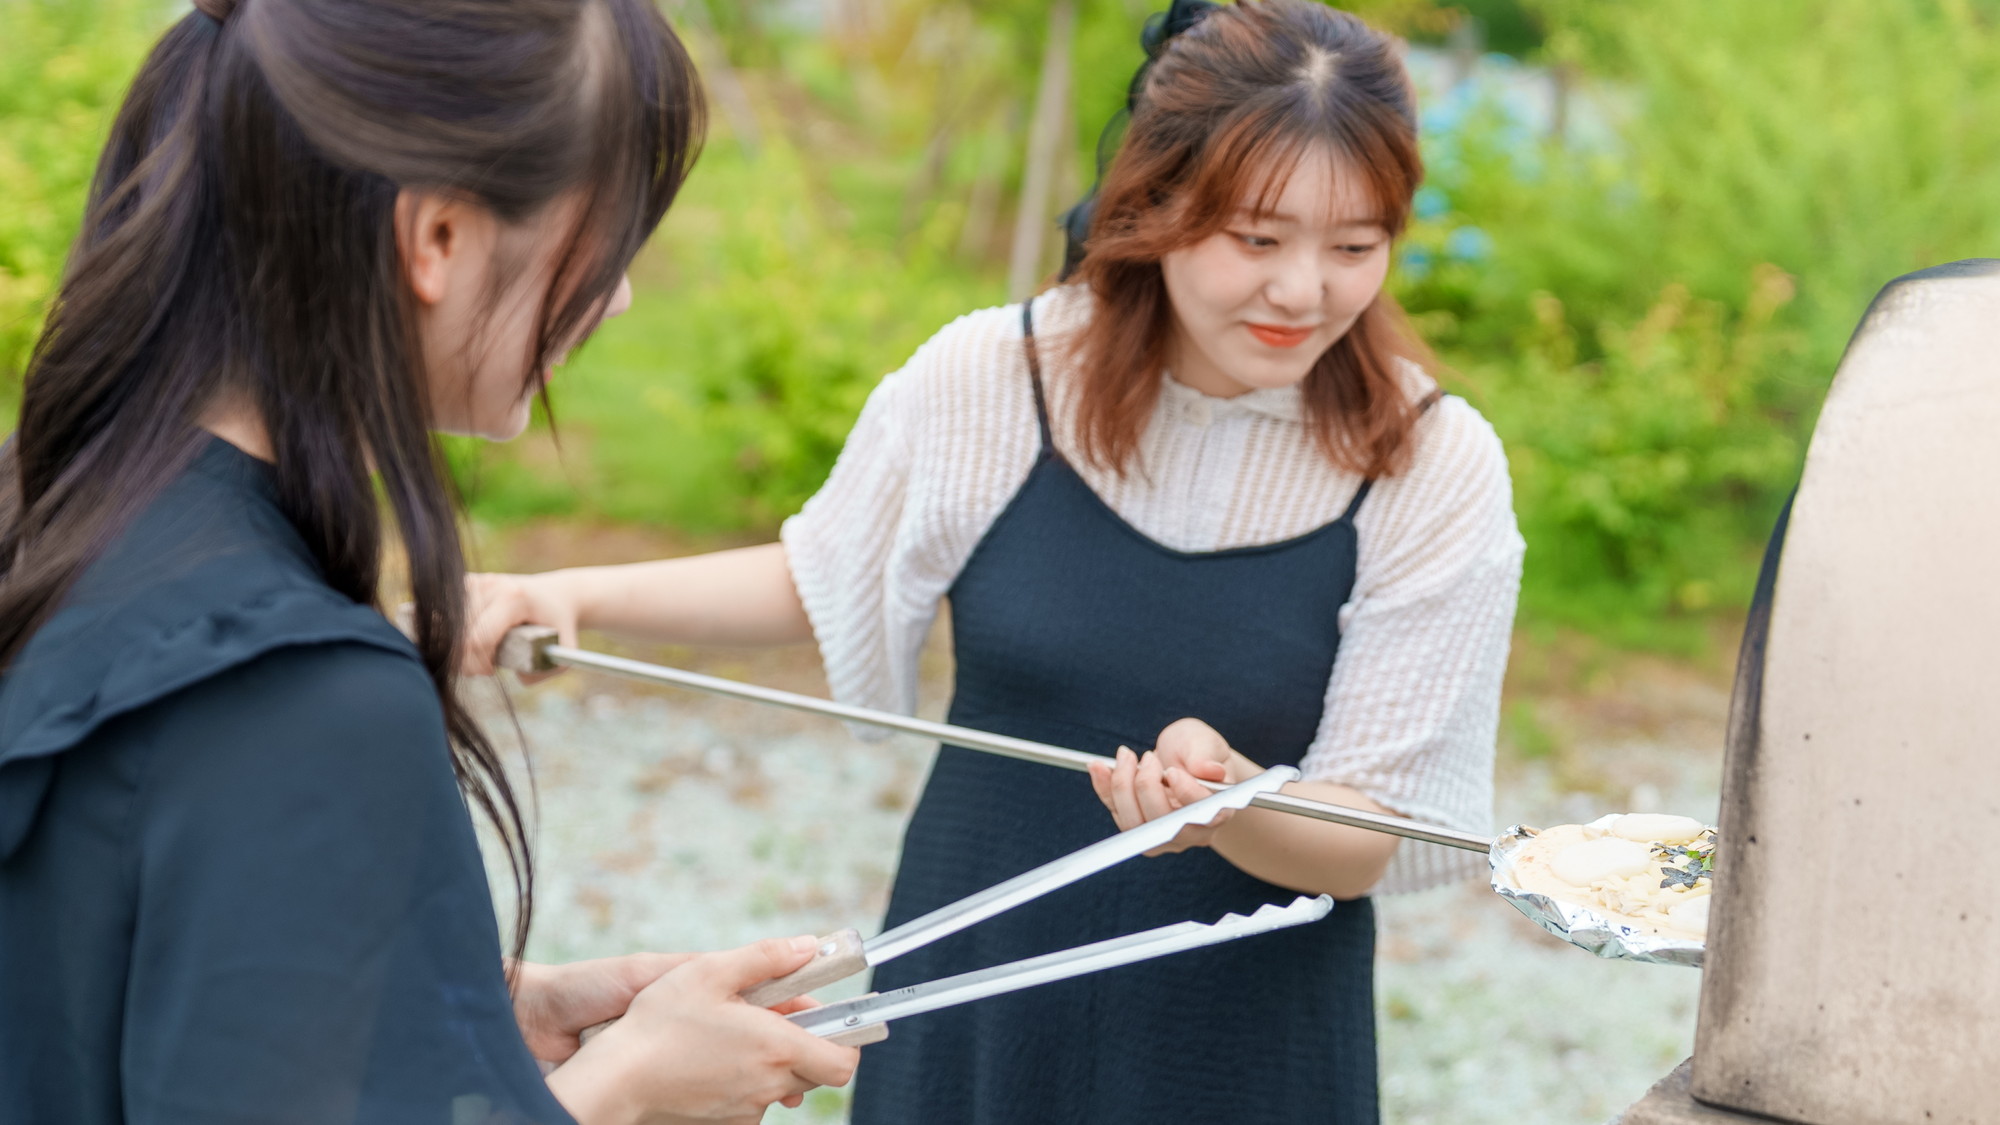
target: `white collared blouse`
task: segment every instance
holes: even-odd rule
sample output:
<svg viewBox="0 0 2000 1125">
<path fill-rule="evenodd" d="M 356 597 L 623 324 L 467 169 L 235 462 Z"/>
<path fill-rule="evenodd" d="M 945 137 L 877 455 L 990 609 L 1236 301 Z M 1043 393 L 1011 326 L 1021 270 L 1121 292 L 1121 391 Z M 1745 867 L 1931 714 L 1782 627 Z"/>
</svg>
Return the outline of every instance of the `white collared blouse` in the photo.
<svg viewBox="0 0 2000 1125">
<path fill-rule="evenodd" d="M 1419 422 L 1411 467 L 1377 482 L 1356 516 L 1360 552 L 1353 594 L 1340 613 L 1342 639 L 1316 738 L 1301 765 L 1306 778 L 1349 785 L 1402 815 L 1479 833 L 1491 831 L 1493 759 L 1500 700 L 1524 550 L 1513 513 L 1505 453 L 1490 425 L 1464 400 L 1446 396 Z M 918 657 L 949 587 L 1034 466 L 1040 442 L 1017 305 L 973 312 L 942 329 L 872 393 L 825 486 L 781 530 L 788 560 L 820 647 L 833 693 L 841 701 L 911 714 L 916 706 Z M 1069 457 L 1088 485 L 1134 529 L 1177 551 L 1211 551 L 1283 541 L 1340 518 L 1362 479 L 1331 465 L 1312 439 L 1296 387 L 1214 399 L 1166 377 L 1134 469 L 1121 476 Z M 1035 315 L 1056 446 L 1066 454 L 1078 448 L 1073 421 L 1076 383 L 1056 343 L 1091 313 L 1089 292 L 1073 285 L 1036 298 Z M 1478 855 L 1405 841 L 1378 891 L 1412 891 L 1485 870 Z M 1412 398 L 1430 393 L 1432 379 L 1411 369 Z"/>
</svg>

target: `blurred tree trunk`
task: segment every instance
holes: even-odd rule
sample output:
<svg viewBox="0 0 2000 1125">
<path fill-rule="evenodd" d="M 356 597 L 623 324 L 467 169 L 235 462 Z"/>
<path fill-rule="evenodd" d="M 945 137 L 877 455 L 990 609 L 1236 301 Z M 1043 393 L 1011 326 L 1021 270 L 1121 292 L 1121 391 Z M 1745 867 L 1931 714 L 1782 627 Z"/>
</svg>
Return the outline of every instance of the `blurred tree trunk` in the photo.
<svg viewBox="0 0 2000 1125">
<path fill-rule="evenodd" d="M 1064 142 L 1058 146 L 1059 157 L 1052 216 L 1045 229 L 1056 231 L 1050 239 L 1051 251 L 1043 255 L 1045 271 L 1054 272 L 1060 268 L 1066 247 L 1066 237 L 1055 225 L 1055 217 L 1071 206 L 1081 201 L 1088 184 L 1087 175 L 1095 177 L 1094 157 L 1085 172 L 1086 165 L 1072 136 L 1065 135 Z M 1065 117 L 1073 121 L 1075 116 L 1072 112 Z"/>
<path fill-rule="evenodd" d="M 1025 173 L 1013 238 L 1009 278 L 1010 299 L 1020 300 L 1032 295 L 1044 270 L 1044 240 L 1051 225 L 1051 197 L 1063 148 L 1069 143 L 1068 115 L 1071 51 L 1075 30 L 1075 0 L 1056 0 L 1050 9 L 1049 26 L 1028 146 Z"/>
<path fill-rule="evenodd" d="M 826 6 L 829 29 L 836 35 L 844 39 L 855 40 L 865 39 L 873 28 L 875 21 L 870 0 L 829 0 Z"/>
<path fill-rule="evenodd" d="M 1022 119 L 1021 102 L 1011 98 L 998 118 L 1002 144 L 989 144 L 990 138 L 982 138 L 980 160 L 971 189 L 964 224 L 961 229 L 958 252 L 960 259 L 983 264 L 993 252 L 1007 167 L 1006 148 L 1009 139 L 1018 135 Z"/>
<path fill-rule="evenodd" d="M 1549 133 L 1552 139 L 1559 142 L 1566 140 L 1571 116 L 1571 106 L 1577 75 L 1573 64 L 1566 61 L 1556 61 L 1549 70 L 1551 98 Z"/>
<path fill-rule="evenodd" d="M 671 9 L 679 29 L 698 61 L 698 66 L 731 134 L 749 157 L 755 159 L 762 146 L 761 126 L 746 89 L 730 60 L 727 45 L 716 32 L 706 6 L 700 3 L 681 3 Z"/>
<path fill-rule="evenodd" d="M 953 149 L 962 137 L 972 104 L 970 76 L 963 68 L 947 66 L 935 68 L 928 99 L 933 109 L 931 131 L 920 167 L 904 191 L 898 235 L 899 244 L 906 244 L 933 210 L 944 185 Z M 897 68 L 932 70 L 924 46 L 935 52 L 939 44 L 948 42 L 961 52 L 970 46 L 965 41 L 973 28 L 969 21 L 948 19 L 949 13 L 934 8 L 920 16 Z"/>
<path fill-rule="evenodd" d="M 934 130 L 918 173 L 904 193 L 898 234 L 899 242 L 908 240 L 923 224 L 924 217 L 935 204 L 946 170 L 946 165 L 956 138 L 952 121 L 946 120 Z"/>
<path fill-rule="evenodd" d="M 1462 16 L 1452 28 L 1447 38 L 1447 47 L 1451 57 L 1451 86 L 1455 88 L 1470 80 L 1475 76 L 1485 49 L 1484 27 L 1478 17 L 1467 14 Z"/>
</svg>

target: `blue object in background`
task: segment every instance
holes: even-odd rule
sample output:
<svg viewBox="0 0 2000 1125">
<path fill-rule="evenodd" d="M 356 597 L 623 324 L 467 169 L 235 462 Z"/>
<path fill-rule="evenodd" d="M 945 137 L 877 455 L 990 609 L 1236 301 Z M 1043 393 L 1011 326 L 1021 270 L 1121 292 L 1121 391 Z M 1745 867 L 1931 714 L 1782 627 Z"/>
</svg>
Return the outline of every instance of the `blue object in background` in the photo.
<svg viewBox="0 0 2000 1125">
<path fill-rule="evenodd" d="M 1493 240 L 1484 230 L 1476 226 L 1463 226 L 1452 231 L 1446 238 L 1443 249 L 1447 258 L 1458 261 L 1471 262 L 1480 262 L 1491 256 L 1493 249 Z"/>
</svg>

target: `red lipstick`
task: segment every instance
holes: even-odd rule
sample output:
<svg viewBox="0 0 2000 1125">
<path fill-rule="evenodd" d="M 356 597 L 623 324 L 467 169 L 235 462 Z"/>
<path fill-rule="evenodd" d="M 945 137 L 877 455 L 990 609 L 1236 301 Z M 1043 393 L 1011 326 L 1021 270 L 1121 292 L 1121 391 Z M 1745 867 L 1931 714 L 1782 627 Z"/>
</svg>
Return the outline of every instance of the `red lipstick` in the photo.
<svg viewBox="0 0 2000 1125">
<path fill-rule="evenodd" d="M 1298 346 L 1309 340 L 1316 330 L 1312 328 L 1291 328 L 1283 326 L 1251 323 L 1247 325 L 1249 331 L 1261 342 L 1274 348 L 1290 348 Z"/>
</svg>

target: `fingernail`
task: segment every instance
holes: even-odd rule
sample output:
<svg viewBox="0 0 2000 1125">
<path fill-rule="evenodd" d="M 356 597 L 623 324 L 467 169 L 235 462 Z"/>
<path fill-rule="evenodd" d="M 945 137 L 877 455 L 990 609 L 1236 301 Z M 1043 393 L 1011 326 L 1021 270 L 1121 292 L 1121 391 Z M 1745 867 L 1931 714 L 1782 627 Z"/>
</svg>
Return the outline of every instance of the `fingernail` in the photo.
<svg viewBox="0 0 2000 1125">
<path fill-rule="evenodd" d="M 815 950 L 818 945 L 818 939 L 811 935 L 803 935 L 791 939 L 790 946 L 793 952 L 803 953 Z"/>
</svg>

